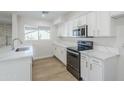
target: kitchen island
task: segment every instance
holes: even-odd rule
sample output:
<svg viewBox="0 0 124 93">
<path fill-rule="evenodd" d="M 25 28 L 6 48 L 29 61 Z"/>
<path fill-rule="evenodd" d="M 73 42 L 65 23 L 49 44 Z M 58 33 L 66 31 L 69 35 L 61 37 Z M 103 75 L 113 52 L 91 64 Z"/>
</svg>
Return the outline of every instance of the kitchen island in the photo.
<svg viewBox="0 0 124 93">
<path fill-rule="evenodd" d="M 22 47 L 14 49 L 16 50 L 11 50 L 11 47 L 6 47 L 5 49 L 5 47 L 0 49 L 1 54 L 0 55 L 0 81 L 28 81 L 32 80 L 32 61 L 33 51 L 31 46 L 24 46 Z"/>
</svg>

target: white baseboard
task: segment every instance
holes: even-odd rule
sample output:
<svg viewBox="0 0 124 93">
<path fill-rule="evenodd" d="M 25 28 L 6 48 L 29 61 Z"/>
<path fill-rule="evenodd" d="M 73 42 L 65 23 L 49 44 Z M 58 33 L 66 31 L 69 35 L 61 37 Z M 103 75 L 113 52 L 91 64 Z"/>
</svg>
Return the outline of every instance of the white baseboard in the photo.
<svg viewBox="0 0 124 93">
<path fill-rule="evenodd" d="M 46 58 L 53 57 L 53 55 L 48 55 L 50 56 L 43 56 L 37 57 L 33 57 L 33 60 L 43 59 Z"/>
</svg>

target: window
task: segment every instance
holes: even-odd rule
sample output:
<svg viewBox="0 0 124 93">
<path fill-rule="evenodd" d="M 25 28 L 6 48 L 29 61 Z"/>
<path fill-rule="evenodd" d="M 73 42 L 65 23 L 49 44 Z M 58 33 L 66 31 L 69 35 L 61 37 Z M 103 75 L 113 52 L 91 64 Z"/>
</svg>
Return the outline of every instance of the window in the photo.
<svg viewBox="0 0 124 93">
<path fill-rule="evenodd" d="M 50 39 L 50 28 L 48 27 L 44 27 L 38 26 L 40 27 L 35 27 L 31 26 L 33 27 L 29 26 L 25 26 L 24 28 L 25 32 L 25 40 L 39 40 L 46 39 Z"/>
</svg>

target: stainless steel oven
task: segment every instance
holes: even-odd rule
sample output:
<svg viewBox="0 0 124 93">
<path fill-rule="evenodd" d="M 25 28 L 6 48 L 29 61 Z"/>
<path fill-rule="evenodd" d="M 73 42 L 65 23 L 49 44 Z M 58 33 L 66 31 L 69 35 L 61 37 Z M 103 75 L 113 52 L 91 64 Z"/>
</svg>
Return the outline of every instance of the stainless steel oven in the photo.
<svg viewBox="0 0 124 93">
<path fill-rule="evenodd" d="M 79 80 L 82 80 L 80 70 L 80 51 L 90 50 L 93 49 L 93 41 L 79 41 L 78 40 L 77 45 L 76 47 L 68 47 L 67 50 L 67 70 L 74 76 Z"/>
<path fill-rule="evenodd" d="M 71 73 L 79 80 L 81 79 L 80 76 L 80 53 L 72 50 L 69 50 L 68 48 L 67 53 L 67 70 Z"/>
</svg>

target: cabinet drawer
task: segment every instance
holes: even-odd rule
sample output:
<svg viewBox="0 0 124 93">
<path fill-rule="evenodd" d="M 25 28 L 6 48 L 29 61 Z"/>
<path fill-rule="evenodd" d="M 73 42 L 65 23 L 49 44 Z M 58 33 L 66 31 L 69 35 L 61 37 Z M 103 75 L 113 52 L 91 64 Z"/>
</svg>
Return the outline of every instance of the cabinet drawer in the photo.
<svg viewBox="0 0 124 93">
<path fill-rule="evenodd" d="M 87 59 L 87 57 L 85 56 L 81 56 L 81 59 Z"/>
<path fill-rule="evenodd" d="M 84 59 L 82 58 L 87 59 L 88 56 L 84 54 L 81 54 L 81 58 Z"/>
<path fill-rule="evenodd" d="M 102 60 L 100 60 L 96 58 L 91 58 L 91 61 L 89 62 L 99 65 L 103 66 L 102 65 Z"/>
<path fill-rule="evenodd" d="M 81 62 L 86 61 L 87 61 L 87 57 L 83 56 L 81 56 Z"/>
</svg>

